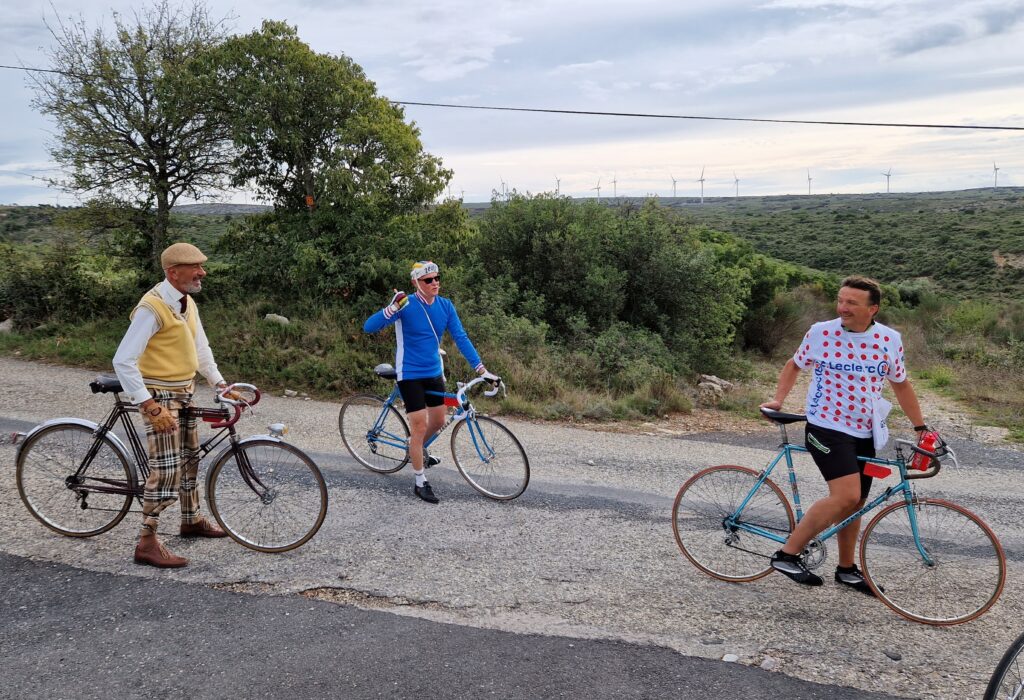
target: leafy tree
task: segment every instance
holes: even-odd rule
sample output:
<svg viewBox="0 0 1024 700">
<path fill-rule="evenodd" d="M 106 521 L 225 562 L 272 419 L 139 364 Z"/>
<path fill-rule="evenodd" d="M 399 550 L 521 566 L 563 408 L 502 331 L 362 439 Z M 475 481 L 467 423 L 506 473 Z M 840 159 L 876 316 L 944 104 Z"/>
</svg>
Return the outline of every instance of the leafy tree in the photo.
<svg viewBox="0 0 1024 700">
<path fill-rule="evenodd" d="M 349 58 L 316 53 L 298 37 L 295 29 L 282 22 L 265 21 L 261 29 L 248 35 L 232 37 L 210 56 L 209 72 L 224 89 L 217 98 L 231 123 L 231 131 L 238 153 L 235 162 L 234 185 L 254 185 L 280 208 L 301 210 L 309 206 L 337 205 L 352 211 L 355 200 L 360 203 L 358 216 L 376 224 L 392 215 L 408 213 L 433 201 L 450 178 L 451 172 L 442 168 L 440 159 L 423 152 L 417 127 L 404 121 L 404 111 L 376 93 L 375 85 L 366 78 L 360 66 Z"/>
<path fill-rule="evenodd" d="M 35 107 L 56 121 L 59 136 L 49 149 L 53 158 L 64 167 L 65 175 L 51 183 L 68 190 L 127 202 L 142 210 L 156 209 L 152 225 L 146 229 L 147 251 L 154 267 L 160 251 L 166 246 L 170 209 L 182 195 L 198 198 L 221 185 L 230 163 L 226 125 L 202 108 L 210 102 L 202 98 L 211 83 L 192 69 L 195 59 L 223 39 L 221 24 L 210 20 L 207 10 L 198 3 L 187 9 L 172 8 L 166 0 L 126 18 L 114 13 L 112 34 L 100 27 L 91 30 L 83 20 L 65 22 L 58 19 L 55 26 L 48 25 L 55 44 L 49 49 L 50 72 L 34 76 Z"/>
</svg>

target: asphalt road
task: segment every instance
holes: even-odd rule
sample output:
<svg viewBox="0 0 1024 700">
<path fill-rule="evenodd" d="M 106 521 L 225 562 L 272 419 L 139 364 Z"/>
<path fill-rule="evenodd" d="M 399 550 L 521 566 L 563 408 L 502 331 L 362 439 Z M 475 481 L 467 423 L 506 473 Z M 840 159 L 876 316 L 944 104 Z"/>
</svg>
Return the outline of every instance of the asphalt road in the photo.
<svg viewBox="0 0 1024 700">
<path fill-rule="evenodd" d="M 533 474 L 529 491 L 511 504 L 486 500 L 471 490 L 446 460 L 429 475 L 443 502 L 434 508 L 413 498 L 409 470 L 385 477 L 368 472 L 343 453 L 336 431 L 337 403 L 267 397 L 257 420 L 241 424 L 245 435 L 276 419 L 293 427 L 288 439 L 314 455 L 327 480 L 332 505 L 320 534 L 300 549 L 283 555 L 260 555 L 228 541 L 181 540 L 170 531 L 166 544 L 192 561 L 184 570 L 160 571 L 131 564 L 137 514 L 105 535 L 82 540 L 53 535 L 28 516 L 13 484 L 14 447 L 0 446 L 0 540 L 1 585 L 6 592 L 0 634 L 5 662 L 0 694 L 81 697 L 100 692 L 277 696 L 287 687 L 297 697 L 462 696 L 771 697 L 872 697 L 868 692 L 920 698 L 978 698 L 1001 653 L 1020 630 L 1024 601 L 1019 583 L 1024 542 L 1019 494 L 1024 486 L 1022 453 L 975 443 L 957 443 L 965 468 L 918 485 L 925 495 L 951 498 L 980 514 L 997 531 L 1009 556 L 1009 581 L 1000 602 L 978 621 L 945 629 L 905 621 L 873 600 L 831 584 L 807 591 L 776 575 L 742 586 L 719 582 L 697 571 L 681 556 L 672 537 L 670 515 L 673 494 L 691 473 L 715 463 L 763 465 L 777 441 L 770 427 L 756 436 L 669 434 L 653 423 L 647 435 L 626 435 L 508 420 L 530 454 Z M 45 418 L 67 414 L 100 421 L 110 398 L 90 395 L 86 386 L 93 373 L 0 359 L 0 369 L 9 390 L 0 395 L 0 431 L 22 430 Z M 823 493 L 813 465 L 798 467 L 805 504 Z M 829 579 L 836 559 L 833 550 L 822 571 Z"/>
</svg>

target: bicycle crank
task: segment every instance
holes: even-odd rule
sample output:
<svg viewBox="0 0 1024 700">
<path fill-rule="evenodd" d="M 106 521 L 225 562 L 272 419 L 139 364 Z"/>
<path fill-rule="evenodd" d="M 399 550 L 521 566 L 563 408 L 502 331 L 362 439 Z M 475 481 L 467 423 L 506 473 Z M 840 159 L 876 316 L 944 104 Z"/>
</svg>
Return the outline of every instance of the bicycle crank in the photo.
<svg viewBox="0 0 1024 700">
<path fill-rule="evenodd" d="M 827 546 L 822 540 L 816 537 L 807 544 L 804 549 L 802 555 L 805 566 L 810 570 L 816 570 L 820 568 L 827 557 Z"/>
</svg>

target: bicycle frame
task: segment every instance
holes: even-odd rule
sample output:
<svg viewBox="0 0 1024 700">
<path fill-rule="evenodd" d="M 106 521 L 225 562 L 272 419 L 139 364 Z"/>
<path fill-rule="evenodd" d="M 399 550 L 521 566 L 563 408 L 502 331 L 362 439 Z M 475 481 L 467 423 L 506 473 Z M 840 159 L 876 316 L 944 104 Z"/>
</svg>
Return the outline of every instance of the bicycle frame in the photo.
<svg viewBox="0 0 1024 700">
<path fill-rule="evenodd" d="M 115 392 L 114 406 L 102 423 L 96 424 L 89 421 L 73 420 L 86 427 L 92 428 L 95 438 L 72 476 L 67 477 L 69 485 L 74 482 L 79 491 L 130 495 L 142 500 L 145 482 L 149 475 L 148 453 L 131 418 L 131 414 L 139 412 L 137 407 L 121 398 L 120 394 Z M 184 410 L 220 429 L 217 433 L 202 442 L 194 455 L 180 467 L 184 470 L 198 463 L 227 439 L 231 441 L 228 449 L 237 448 L 241 441 L 234 427 L 238 415 L 233 420 L 227 406 L 219 408 L 191 407 Z M 103 437 L 108 437 L 133 470 L 133 483 L 129 484 L 119 480 L 86 477 L 87 469 L 103 444 Z M 248 462 L 239 465 L 242 476 L 248 486 L 258 493 L 267 488 L 258 479 Z M 27 442 L 33 433 L 57 422 L 67 422 L 68 418 L 44 422 L 24 437 Z M 128 448 L 114 430 L 120 422 L 128 441 Z M 239 450 L 235 452 L 243 461 L 247 459 L 244 450 Z"/>
<path fill-rule="evenodd" d="M 896 468 L 900 476 L 900 483 L 887 487 L 884 491 L 857 511 L 839 523 L 831 526 L 818 535 L 817 539 L 824 541 L 835 535 L 854 520 L 871 511 L 895 495 L 902 494 L 906 504 L 915 545 L 926 565 L 933 566 L 933 561 L 921 541 L 916 514 L 912 507 L 915 497 L 907 475 L 906 464 L 900 445 L 896 445 L 897 458 L 893 460 L 880 458 L 858 457 L 858 461 Z M 787 438 L 784 425 L 780 425 L 783 441 L 776 456 L 760 473 L 754 486 L 735 512 L 725 520 L 728 527 L 746 531 L 782 544 L 786 541 L 787 537 L 750 523 L 742 522 L 741 517 L 744 509 L 781 461 L 785 458 L 796 515 L 796 519 L 799 523 L 803 517 L 796 473 L 792 457 L 793 453 L 808 453 L 807 447 L 790 443 Z"/>
<path fill-rule="evenodd" d="M 435 442 L 450 426 L 459 421 L 469 419 L 469 433 L 479 457 L 487 464 L 495 454 L 480 430 L 471 419 L 476 413 L 475 409 L 467 398 L 459 394 L 468 387 L 460 386 L 460 393 L 425 391 L 430 395 L 443 397 L 446 405 L 455 408 L 441 428 L 424 443 L 425 449 Z M 376 421 L 372 427 L 370 432 L 378 442 L 400 449 L 408 450 L 407 440 L 403 437 L 383 430 L 383 424 L 388 412 L 401 397 L 397 383 L 385 401 Z"/>
</svg>

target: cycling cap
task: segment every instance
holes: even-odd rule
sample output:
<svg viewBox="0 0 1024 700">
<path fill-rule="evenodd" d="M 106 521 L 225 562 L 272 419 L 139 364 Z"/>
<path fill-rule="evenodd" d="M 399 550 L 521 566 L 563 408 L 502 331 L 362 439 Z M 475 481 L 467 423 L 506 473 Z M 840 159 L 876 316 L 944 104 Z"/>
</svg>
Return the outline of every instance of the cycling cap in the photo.
<svg viewBox="0 0 1024 700">
<path fill-rule="evenodd" d="M 411 273 L 411 279 L 417 280 L 421 277 L 439 273 L 439 269 L 436 263 L 429 261 L 419 261 L 414 264 Z"/>
</svg>

